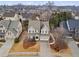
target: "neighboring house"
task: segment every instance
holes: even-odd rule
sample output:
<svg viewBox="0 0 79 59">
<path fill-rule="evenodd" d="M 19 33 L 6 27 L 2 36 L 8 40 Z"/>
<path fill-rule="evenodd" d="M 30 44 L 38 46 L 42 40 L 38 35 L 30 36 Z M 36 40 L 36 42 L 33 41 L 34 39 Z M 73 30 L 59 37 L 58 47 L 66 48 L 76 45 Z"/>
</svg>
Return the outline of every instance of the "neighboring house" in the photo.
<svg viewBox="0 0 79 59">
<path fill-rule="evenodd" d="M 4 35 L 5 37 L 5 30 L 6 30 L 4 26 L 2 25 L 0 25 L 0 40 L 5 40 Z"/>
<path fill-rule="evenodd" d="M 15 13 L 11 12 L 13 13 L 7 13 L 3 14 L 3 16 L 5 19 L 6 20 L 10 20 L 8 19 L 12 20 L 16 20 L 14 21 L 18 20 L 22 21 L 27 19 L 23 18 L 21 14 L 19 13 Z"/>
<path fill-rule="evenodd" d="M 72 12 L 72 16 L 73 18 L 78 20 L 79 18 L 79 12 L 75 11 L 77 12 Z"/>
<path fill-rule="evenodd" d="M 40 32 L 41 36 L 40 34 L 40 40 L 48 40 L 49 38 L 49 22 L 47 21 L 43 21 L 45 22 L 41 21 L 41 29 L 40 27 L 41 33 Z"/>
<path fill-rule="evenodd" d="M 43 22 L 39 20 L 29 20 L 28 29 L 29 38 L 33 38 L 34 37 L 37 41 L 38 39 L 43 40 L 48 40 L 49 38 L 49 22 L 48 21 L 44 22 Z"/>
<path fill-rule="evenodd" d="M 22 31 L 22 27 L 20 21 L 16 21 L 8 20 L 1 20 L 0 23 L 0 31 L 2 31 L 0 35 L 0 39 L 1 37 L 2 39 L 1 34 L 5 34 L 3 36 L 4 39 L 5 37 L 5 40 L 7 40 L 11 38 L 17 38 L 20 34 Z"/>
<path fill-rule="evenodd" d="M 75 29 L 79 28 L 79 20 L 71 19 L 72 20 L 63 21 L 60 23 L 60 27 L 63 27 L 64 28 L 64 32 L 65 32 L 64 36 L 68 38 L 72 38 L 73 33 L 74 35 Z"/>
<path fill-rule="evenodd" d="M 74 37 L 75 41 L 78 41 L 79 43 L 79 27 L 75 29 Z"/>
</svg>

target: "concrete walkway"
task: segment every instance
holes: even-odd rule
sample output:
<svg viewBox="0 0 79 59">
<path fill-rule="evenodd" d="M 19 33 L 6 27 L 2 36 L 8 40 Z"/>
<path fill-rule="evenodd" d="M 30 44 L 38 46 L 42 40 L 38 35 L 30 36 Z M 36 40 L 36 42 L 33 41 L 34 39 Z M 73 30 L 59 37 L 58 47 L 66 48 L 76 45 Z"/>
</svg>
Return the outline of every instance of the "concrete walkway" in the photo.
<svg viewBox="0 0 79 59">
<path fill-rule="evenodd" d="M 69 46 L 72 50 L 72 57 L 79 57 L 79 49 L 76 44 L 75 41 L 71 41 L 70 43 L 69 41 Z"/>
<path fill-rule="evenodd" d="M 42 57 L 52 57 L 54 55 L 51 54 L 50 49 L 48 45 L 48 42 L 46 41 L 40 41 L 40 51 L 39 56 Z"/>
<path fill-rule="evenodd" d="M 7 56 L 8 56 L 8 54 L 14 43 L 14 39 L 8 39 L 3 45 L 0 49 L 0 57 Z"/>
</svg>

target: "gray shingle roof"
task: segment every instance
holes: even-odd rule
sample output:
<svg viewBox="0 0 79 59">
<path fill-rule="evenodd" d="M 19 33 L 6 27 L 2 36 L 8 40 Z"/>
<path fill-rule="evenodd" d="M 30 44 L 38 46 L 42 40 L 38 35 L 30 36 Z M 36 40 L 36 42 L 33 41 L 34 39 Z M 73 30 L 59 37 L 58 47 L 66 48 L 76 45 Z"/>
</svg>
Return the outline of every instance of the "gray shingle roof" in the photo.
<svg viewBox="0 0 79 59">
<path fill-rule="evenodd" d="M 76 29 L 74 28 L 79 28 L 79 20 L 72 19 L 65 21 L 64 21 L 59 24 L 62 24 L 64 28 L 68 30 L 68 31 L 74 31 Z M 70 30 L 68 29 L 68 25 L 69 25 Z M 67 21 L 68 23 L 67 25 Z"/>
<path fill-rule="evenodd" d="M 8 28 L 8 26 L 10 22 L 10 20 L 6 21 L 8 20 L 1 20 L 0 23 L 0 25 L 4 25 L 4 27 Z"/>
<path fill-rule="evenodd" d="M 17 31 L 16 30 L 18 27 L 19 22 L 17 21 L 4 20 L 1 20 L 0 23 L 0 25 L 4 25 L 4 27 L 8 30 L 9 30 L 16 36 L 17 35 Z M 9 25 L 9 29 L 8 27 Z"/>
<path fill-rule="evenodd" d="M 28 28 L 32 27 L 37 30 L 40 31 L 40 21 L 38 20 L 29 20 L 29 23 Z"/>
<path fill-rule="evenodd" d="M 49 21 L 43 21 L 45 22 L 41 22 L 41 25 L 40 23 L 41 26 L 41 30 L 45 25 L 49 30 Z"/>
<path fill-rule="evenodd" d="M 72 32 L 75 28 L 79 27 L 79 20 L 68 20 L 69 26 L 71 31 L 72 29 Z"/>
</svg>

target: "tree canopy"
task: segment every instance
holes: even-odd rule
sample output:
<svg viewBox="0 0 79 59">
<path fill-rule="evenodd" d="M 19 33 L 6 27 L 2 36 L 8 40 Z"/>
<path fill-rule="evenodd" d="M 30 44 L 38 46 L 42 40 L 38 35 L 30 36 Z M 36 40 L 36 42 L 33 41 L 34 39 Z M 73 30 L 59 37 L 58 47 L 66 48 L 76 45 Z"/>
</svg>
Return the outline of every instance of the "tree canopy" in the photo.
<svg viewBox="0 0 79 59">
<path fill-rule="evenodd" d="M 54 14 L 53 12 L 49 21 L 50 27 L 52 26 L 57 27 L 58 27 L 61 21 L 65 21 L 71 19 L 72 17 L 71 12 L 55 12 Z"/>
</svg>

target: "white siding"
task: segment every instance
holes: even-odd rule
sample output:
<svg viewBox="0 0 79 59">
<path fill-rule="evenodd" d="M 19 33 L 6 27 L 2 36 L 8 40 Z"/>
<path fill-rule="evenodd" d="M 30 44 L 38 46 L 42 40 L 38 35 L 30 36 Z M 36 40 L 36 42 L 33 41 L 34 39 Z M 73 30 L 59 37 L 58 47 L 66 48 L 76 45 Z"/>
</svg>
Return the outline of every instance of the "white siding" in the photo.
<svg viewBox="0 0 79 59">
<path fill-rule="evenodd" d="M 36 29 L 35 33 L 39 33 L 38 29 L 37 31 Z"/>
<path fill-rule="evenodd" d="M 35 33 L 35 29 L 32 27 L 31 26 L 28 30 L 28 33 Z"/>
<path fill-rule="evenodd" d="M 40 40 L 47 41 L 49 40 L 49 36 L 42 36 L 41 34 L 40 39 Z"/>
<path fill-rule="evenodd" d="M 48 34 L 50 32 L 48 30 L 44 29 L 42 29 L 41 32 L 41 34 Z"/>
<path fill-rule="evenodd" d="M 48 34 L 49 32 L 49 28 L 45 26 L 45 28 L 44 26 L 41 30 L 41 34 Z"/>
<path fill-rule="evenodd" d="M 14 34 L 10 31 L 9 31 L 5 34 L 5 38 L 6 40 L 12 38 L 10 39 L 15 38 Z"/>
</svg>

